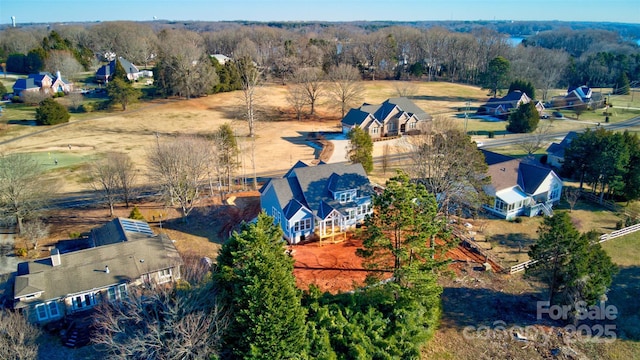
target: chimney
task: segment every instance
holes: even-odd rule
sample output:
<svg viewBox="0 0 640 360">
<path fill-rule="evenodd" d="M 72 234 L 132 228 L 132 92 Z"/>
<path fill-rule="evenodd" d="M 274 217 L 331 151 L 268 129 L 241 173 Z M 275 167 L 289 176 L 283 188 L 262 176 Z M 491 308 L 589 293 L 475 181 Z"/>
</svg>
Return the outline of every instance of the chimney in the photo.
<svg viewBox="0 0 640 360">
<path fill-rule="evenodd" d="M 104 270 L 106 274 L 110 273 L 109 267 L 107 266 L 105 266 L 105 270 Z"/>
<path fill-rule="evenodd" d="M 52 250 L 51 251 L 51 261 L 53 267 L 61 265 L 61 258 L 59 250 L 57 248 Z"/>
<path fill-rule="evenodd" d="M 56 72 L 56 75 L 57 79 L 61 79 L 61 74 L 59 70 Z"/>
</svg>

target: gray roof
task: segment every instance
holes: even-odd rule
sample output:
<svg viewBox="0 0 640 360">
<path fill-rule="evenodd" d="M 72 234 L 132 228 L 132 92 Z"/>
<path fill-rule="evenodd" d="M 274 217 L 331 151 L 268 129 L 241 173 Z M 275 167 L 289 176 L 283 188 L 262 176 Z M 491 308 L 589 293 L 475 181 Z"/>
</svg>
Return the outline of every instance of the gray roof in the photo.
<svg viewBox="0 0 640 360">
<path fill-rule="evenodd" d="M 564 157 L 564 152 L 570 144 L 578 135 L 578 133 L 574 131 L 570 131 L 563 139 L 560 143 L 553 143 L 547 148 L 546 152 L 554 155 L 560 157 Z"/>
<path fill-rule="evenodd" d="M 181 265 L 182 261 L 172 241 L 166 235 L 163 234 L 143 239 L 118 243 L 82 250 L 60 255 L 61 265 L 53 266 L 50 258 L 36 260 L 26 263 L 27 273 L 16 277 L 14 288 L 14 299 L 27 295 L 43 291 L 43 296 L 33 301 L 42 301 L 60 298 L 77 293 L 108 287 L 116 284 L 129 282 L 138 279 L 145 274 Z M 16 307 L 25 307 L 26 303 L 16 304 Z M 105 266 L 109 266 L 109 274 L 105 270 Z"/>
<path fill-rule="evenodd" d="M 492 192 L 498 191 L 518 185 L 526 194 L 533 194 L 539 187 L 547 176 L 554 171 L 550 169 L 536 164 L 525 162 L 519 159 L 496 153 L 485 150 L 481 150 L 485 156 L 485 162 L 489 165 L 488 174 L 491 178 L 491 188 Z"/>
<path fill-rule="evenodd" d="M 432 118 L 423 110 L 416 105 L 410 100 L 405 97 L 398 97 L 388 99 L 381 104 L 369 104 L 365 103 L 359 108 L 350 109 L 341 122 L 348 125 L 361 125 L 366 118 L 370 115 L 380 122 L 381 122 L 397 107 L 401 111 L 414 116 L 419 120 L 428 120 Z"/>
<path fill-rule="evenodd" d="M 332 164 L 320 164 L 316 166 L 301 166 L 297 164 L 287 172 L 287 178 L 270 179 L 268 183 L 273 187 L 279 203 L 287 219 L 294 215 L 300 208 L 305 207 L 317 215 L 323 218 L 333 209 L 340 209 L 344 207 L 353 207 L 353 204 L 340 204 L 339 201 L 333 199 L 331 192 L 336 192 L 353 189 L 366 193 L 372 193 L 370 182 L 361 164 L 354 164 L 334 163 Z M 267 184 L 261 189 L 262 193 L 267 188 Z"/>
<path fill-rule="evenodd" d="M 114 59 L 106 65 L 101 66 L 96 73 L 97 75 L 102 76 L 108 77 L 112 75 L 115 71 L 116 64 Z M 139 69 L 133 64 L 127 60 L 122 57 L 118 57 L 118 60 L 124 69 L 127 74 L 131 74 L 138 73 Z"/>
<path fill-rule="evenodd" d="M 92 246 L 101 246 L 120 242 L 129 241 L 146 238 L 154 234 L 148 224 L 144 221 L 135 220 L 126 218 L 117 218 L 100 227 L 91 230 L 90 237 L 90 242 Z"/>
</svg>

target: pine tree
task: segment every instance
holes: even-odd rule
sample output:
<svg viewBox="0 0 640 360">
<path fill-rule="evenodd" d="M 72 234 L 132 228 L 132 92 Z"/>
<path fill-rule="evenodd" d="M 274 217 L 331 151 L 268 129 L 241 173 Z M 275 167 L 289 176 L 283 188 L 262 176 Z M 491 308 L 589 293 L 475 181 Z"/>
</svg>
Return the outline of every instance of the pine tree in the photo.
<svg viewBox="0 0 640 360">
<path fill-rule="evenodd" d="M 616 270 L 615 266 L 597 241 L 597 234 L 593 232 L 581 235 L 572 222 L 567 212 L 558 212 L 552 217 L 546 217 L 539 229 L 539 238 L 529 251 L 529 257 L 533 260 L 538 260 L 527 271 L 534 274 L 546 283 L 549 289 L 548 299 L 551 304 L 568 305 L 575 305 L 576 301 L 585 301 L 591 304 L 595 303 L 606 291 L 611 282 Z"/>
<path fill-rule="evenodd" d="M 231 312 L 230 316 L 231 322 L 225 338 L 226 346 L 234 358 L 245 359 L 277 359 L 304 358 L 307 350 L 307 329 L 305 321 L 306 312 L 301 303 L 301 291 L 297 289 L 293 272 L 293 260 L 285 252 L 281 229 L 273 223 L 273 219 L 263 213 L 259 215 L 256 223 L 245 224 L 239 233 L 234 233 L 231 238 L 222 248 L 218 258 L 218 268 L 214 276 L 218 283 L 226 306 Z"/>
<path fill-rule="evenodd" d="M 47 98 L 40 103 L 40 106 L 36 110 L 36 123 L 39 125 L 54 125 L 67 122 L 69 121 L 70 115 L 65 107 L 57 102 L 53 99 Z"/>
<path fill-rule="evenodd" d="M 129 218 L 132 219 L 137 220 L 141 220 L 145 221 L 145 219 L 144 217 L 137 206 L 134 206 L 129 215 Z"/>
<path fill-rule="evenodd" d="M 528 102 L 530 103 L 520 105 L 515 112 L 511 113 L 509 117 L 508 124 L 506 128 L 507 131 L 515 133 L 528 133 L 532 132 L 536 129 L 539 122 L 540 117 L 538 111 L 535 106 L 534 102 Z"/>
</svg>

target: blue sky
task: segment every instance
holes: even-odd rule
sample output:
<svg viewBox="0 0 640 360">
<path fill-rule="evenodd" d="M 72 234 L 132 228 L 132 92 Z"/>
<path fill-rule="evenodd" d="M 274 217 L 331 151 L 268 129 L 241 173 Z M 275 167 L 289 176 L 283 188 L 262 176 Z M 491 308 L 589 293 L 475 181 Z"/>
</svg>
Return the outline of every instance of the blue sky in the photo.
<svg viewBox="0 0 640 360">
<path fill-rule="evenodd" d="M 154 18 L 170 20 L 201 20 L 208 21 L 231 20 L 281 21 L 312 21 L 393 20 L 400 21 L 423 20 L 548 20 L 640 23 L 640 0 L 540 0 L 536 1 L 506 0 L 329 0 L 322 1 L 311 0 L 0 0 L 0 24 L 11 23 L 11 16 L 15 16 L 17 22 L 56 22 L 134 20 L 150 20 Z"/>
</svg>

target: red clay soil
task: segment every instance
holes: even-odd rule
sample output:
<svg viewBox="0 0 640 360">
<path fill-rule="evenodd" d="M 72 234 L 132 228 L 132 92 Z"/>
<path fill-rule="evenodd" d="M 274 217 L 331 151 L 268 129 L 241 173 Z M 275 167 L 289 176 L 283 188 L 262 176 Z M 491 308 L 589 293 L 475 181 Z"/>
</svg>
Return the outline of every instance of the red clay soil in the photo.
<svg viewBox="0 0 640 360">
<path fill-rule="evenodd" d="M 310 284 L 315 284 L 321 291 L 333 293 L 346 292 L 364 284 L 368 272 L 364 269 L 361 258 L 356 255 L 356 249 L 362 247 L 362 240 L 349 239 L 343 242 L 335 244 L 326 243 L 321 245 L 317 242 L 300 245 L 290 246 L 295 260 L 294 273 L 299 288 L 306 290 Z M 461 246 L 459 246 L 447 252 L 447 257 L 458 263 L 461 262 L 483 264 L 485 260 L 483 256 Z M 499 269 L 495 264 L 491 264 L 495 270 Z M 452 267 L 455 271 L 457 267 L 455 262 Z M 392 274 L 385 274 L 383 278 L 387 278 Z"/>
</svg>

